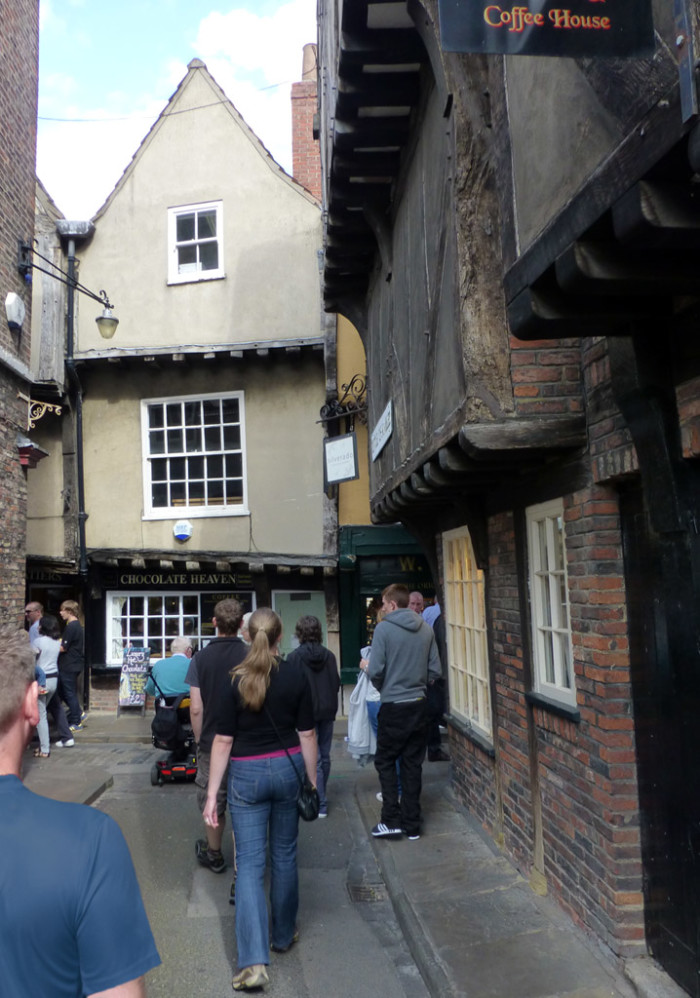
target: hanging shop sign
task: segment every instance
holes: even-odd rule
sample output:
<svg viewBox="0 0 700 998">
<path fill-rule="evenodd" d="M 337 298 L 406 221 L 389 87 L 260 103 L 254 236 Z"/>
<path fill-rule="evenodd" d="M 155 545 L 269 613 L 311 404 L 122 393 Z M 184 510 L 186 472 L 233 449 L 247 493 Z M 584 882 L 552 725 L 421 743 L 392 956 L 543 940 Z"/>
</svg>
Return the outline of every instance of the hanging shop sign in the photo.
<svg viewBox="0 0 700 998">
<path fill-rule="evenodd" d="M 324 460 L 325 481 L 326 487 L 359 478 L 356 437 L 355 433 L 349 433 L 336 437 L 324 439 Z"/>
<path fill-rule="evenodd" d="M 490 0 L 439 0 L 441 41 L 443 50 L 458 52 L 565 57 L 644 57 L 654 53 L 654 33 L 651 0 L 531 0 L 527 3 L 497 2 Z"/>
<path fill-rule="evenodd" d="M 371 460 L 375 461 L 392 435 L 393 429 L 392 406 L 392 402 L 389 401 L 374 427 L 371 433 Z"/>
</svg>

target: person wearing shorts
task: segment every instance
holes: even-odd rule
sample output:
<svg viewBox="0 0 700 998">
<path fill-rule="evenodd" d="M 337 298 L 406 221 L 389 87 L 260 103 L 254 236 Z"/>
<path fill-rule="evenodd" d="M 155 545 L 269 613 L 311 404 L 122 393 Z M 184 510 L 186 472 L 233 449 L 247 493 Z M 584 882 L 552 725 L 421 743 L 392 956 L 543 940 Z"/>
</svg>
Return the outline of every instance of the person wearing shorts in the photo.
<svg viewBox="0 0 700 998">
<path fill-rule="evenodd" d="M 212 621 L 218 635 L 192 658 L 185 678 L 190 687 L 190 716 L 197 747 L 197 774 L 196 779 L 198 807 L 201 815 L 206 802 L 211 748 L 216 729 L 215 725 L 218 705 L 231 683 L 231 670 L 244 659 L 249 649 L 238 635 L 244 610 L 238 600 L 226 599 L 216 604 Z M 206 838 L 198 839 L 195 845 L 196 856 L 200 864 L 215 873 L 222 873 L 226 867 L 222 851 L 222 845 L 227 803 L 227 773 L 217 791 L 217 810 L 219 821 L 217 827 L 205 826 Z M 234 841 L 234 869 L 235 865 L 235 845 Z"/>
</svg>

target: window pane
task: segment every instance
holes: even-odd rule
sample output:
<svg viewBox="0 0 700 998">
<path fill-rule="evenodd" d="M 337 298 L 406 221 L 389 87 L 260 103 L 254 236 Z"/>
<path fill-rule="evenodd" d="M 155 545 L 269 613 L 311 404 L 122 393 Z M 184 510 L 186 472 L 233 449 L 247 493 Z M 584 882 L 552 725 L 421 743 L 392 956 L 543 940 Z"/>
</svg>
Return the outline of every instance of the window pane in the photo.
<svg viewBox="0 0 700 998">
<path fill-rule="evenodd" d="M 205 425 L 219 424 L 221 420 L 221 411 L 220 402 L 217 400 L 205 400 L 202 407 L 203 417 L 203 421 Z"/>
<path fill-rule="evenodd" d="M 171 505 L 185 505 L 186 493 L 186 484 L 183 480 L 182 482 L 173 482 L 170 489 L 171 497 Z"/>
<path fill-rule="evenodd" d="M 148 597 L 148 616 L 159 615 L 162 613 L 163 605 L 163 601 L 162 597 Z M 150 634 L 150 627 L 149 632 Z"/>
<path fill-rule="evenodd" d="M 226 476 L 232 478 L 241 477 L 242 473 L 242 455 L 237 454 L 227 456 L 226 461 Z"/>
<path fill-rule="evenodd" d="M 187 429 L 185 432 L 185 441 L 186 451 L 189 453 L 200 451 L 202 448 L 201 431 L 198 427 L 197 429 Z"/>
<path fill-rule="evenodd" d="M 224 427 L 224 449 L 229 450 L 235 450 L 240 449 L 241 443 L 241 434 L 240 427 L 236 425 L 228 425 Z"/>
<path fill-rule="evenodd" d="M 199 426 L 201 421 L 201 404 L 197 401 L 184 402 L 184 422 L 186 426 Z"/>
<path fill-rule="evenodd" d="M 192 457 L 187 460 L 188 473 L 188 477 L 191 482 L 194 479 L 204 479 L 204 457 L 198 457 L 192 458 Z"/>
<path fill-rule="evenodd" d="M 167 471 L 168 467 L 168 463 L 167 459 L 156 459 L 151 462 L 152 476 L 152 480 L 155 482 L 162 482 L 167 481 L 168 475 Z"/>
<path fill-rule="evenodd" d="M 180 403 L 166 405 L 166 425 L 169 427 L 178 427 L 182 426 L 182 408 Z"/>
<path fill-rule="evenodd" d="M 149 427 L 154 428 L 162 428 L 164 424 L 164 418 L 163 407 L 159 405 L 149 406 L 148 412 L 149 414 Z"/>
<path fill-rule="evenodd" d="M 215 242 L 201 244 L 199 248 L 201 271 L 217 270 L 219 266 L 218 259 L 218 244 Z"/>
<path fill-rule="evenodd" d="M 239 401 L 236 397 L 222 400 L 223 420 L 226 423 L 233 422 L 237 423 L 239 420 Z"/>
<path fill-rule="evenodd" d="M 178 248 L 178 273 L 188 273 L 196 271 L 197 267 L 197 252 L 195 246 L 186 246 Z"/>
<path fill-rule="evenodd" d="M 228 502 L 238 502 L 242 501 L 243 495 L 243 482 L 239 479 L 233 480 L 229 479 L 226 484 L 226 494 Z"/>
<path fill-rule="evenodd" d="M 129 600 L 129 605 L 128 612 L 132 615 L 137 615 L 142 616 L 144 611 L 144 597 L 135 597 L 131 596 Z"/>
<path fill-rule="evenodd" d="M 163 431 L 151 431 L 149 434 L 149 442 L 150 454 L 160 454 L 165 453 L 165 435 Z"/>
<path fill-rule="evenodd" d="M 167 430 L 167 443 L 168 453 L 182 453 L 184 448 L 183 445 L 183 434 L 182 430 Z"/>
<path fill-rule="evenodd" d="M 184 481 L 186 478 L 186 462 L 184 458 L 174 458 L 169 461 L 170 475 L 171 481 L 178 480 Z"/>
<path fill-rule="evenodd" d="M 219 426 L 214 427 L 206 427 L 204 431 L 205 449 L 207 452 L 216 451 L 221 449 L 221 430 Z"/>
<path fill-rule="evenodd" d="M 189 500 L 191 504 L 202 505 L 206 497 L 205 490 L 205 484 L 203 480 L 201 481 L 189 481 Z"/>
<path fill-rule="evenodd" d="M 207 477 L 212 478 L 219 478 L 223 477 L 223 459 L 221 456 L 207 457 Z"/>
<path fill-rule="evenodd" d="M 178 242 L 194 240 L 195 235 L 195 214 L 188 214 L 178 215 L 176 222 L 176 239 Z"/>
<path fill-rule="evenodd" d="M 223 489 L 223 481 L 219 480 L 211 480 L 208 485 L 208 498 L 210 503 L 219 505 L 223 503 L 224 494 Z"/>
<path fill-rule="evenodd" d="M 198 239 L 204 239 L 216 236 L 216 210 L 203 211 L 198 213 Z"/>
<path fill-rule="evenodd" d="M 180 626 L 179 617 L 166 617 L 165 622 L 165 636 L 171 638 L 178 636 L 180 631 Z"/>
<path fill-rule="evenodd" d="M 189 595 L 182 598 L 182 608 L 184 614 L 193 615 L 197 615 L 199 610 L 198 597 Z"/>
<path fill-rule="evenodd" d="M 168 495 L 168 488 L 167 484 L 155 484 L 152 488 L 152 505 L 157 508 L 161 508 L 169 506 Z"/>
</svg>

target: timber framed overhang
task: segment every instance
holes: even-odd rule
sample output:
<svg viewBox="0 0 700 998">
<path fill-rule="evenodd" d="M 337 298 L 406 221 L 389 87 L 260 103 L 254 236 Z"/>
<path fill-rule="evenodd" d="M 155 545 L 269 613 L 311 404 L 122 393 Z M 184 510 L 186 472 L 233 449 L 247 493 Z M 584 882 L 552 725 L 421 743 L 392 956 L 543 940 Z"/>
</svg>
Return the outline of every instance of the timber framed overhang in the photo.
<svg viewBox="0 0 700 998">
<path fill-rule="evenodd" d="M 572 416 L 541 416 L 462 426 L 453 439 L 440 448 L 410 474 L 399 477 L 372 500 L 372 518 L 375 523 L 390 523 L 413 517 L 422 512 L 453 504 L 458 496 L 460 500 L 512 485 L 514 478 L 542 469 L 545 465 L 585 447 L 587 438 L 584 414 Z"/>
<path fill-rule="evenodd" d="M 185 554 L 178 554 L 172 551 L 164 550 L 91 549 L 87 552 L 90 565 L 129 571 L 196 573 L 224 573 L 244 570 L 255 573 L 273 569 L 283 574 L 298 570 L 306 576 L 322 571 L 324 575 L 334 575 L 337 567 L 336 555 L 292 555 L 258 551 L 253 552 L 189 551 Z"/>
<path fill-rule="evenodd" d="M 670 102 L 655 111 L 657 130 L 647 135 L 647 143 L 656 150 L 656 160 L 648 166 L 639 149 L 636 161 L 637 180 L 629 176 L 632 149 L 610 161 L 506 274 L 504 284 L 511 332 L 520 340 L 553 339 L 595 335 L 624 336 L 688 329 L 700 316 L 700 130 L 683 135 L 677 103 Z M 639 145 L 642 140 L 635 134 L 630 141 Z"/>
<path fill-rule="evenodd" d="M 342 311 L 343 302 L 364 300 L 393 198 L 405 148 L 410 139 L 415 110 L 421 97 L 421 73 L 429 58 L 409 12 L 410 3 L 387 0 L 342 0 L 337 4 L 326 4 L 325 17 L 334 18 L 336 9 L 339 23 L 322 27 L 321 46 L 334 49 L 321 54 L 325 73 L 321 89 L 325 198 L 324 253 L 323 282 L 326 311 Z"/>
<path fill-rule="evenodd" d="M 214 367 L 221 364 L 245 360 L 266 359 L 293 359 L 303 355 L 318 355 L 322 360 L 326 342 L 323 337 L 315 336 L 295 339 L 269 340 L 242 343 L 180 344 L 174 346 L 115 348 L 76 352 L 75 360 L 82 367 L 94 368 L 108 364 L 127 369 L 149 368 L 153 370 L 183 366 L 203 365 Z"/>
</svg>

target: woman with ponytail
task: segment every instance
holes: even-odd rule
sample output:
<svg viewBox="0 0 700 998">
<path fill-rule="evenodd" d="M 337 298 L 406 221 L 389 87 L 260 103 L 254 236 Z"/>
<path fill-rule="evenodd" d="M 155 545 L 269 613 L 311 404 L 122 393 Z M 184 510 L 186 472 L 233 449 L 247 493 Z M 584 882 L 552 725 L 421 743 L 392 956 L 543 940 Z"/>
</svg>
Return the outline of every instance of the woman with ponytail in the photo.
<svg viewBox="0 0 700 998">
<path fill-rule="evenodd" d="M 220 704 L 212 749 L 207 799 L 203 814 L 205 823 L 217 827 L 216 794 L 230 758 L 228 798 L 237 853 L 236 910 L 236 931 L 239 969 L 232 982 L 234 990 L 262 988 L 268 983 L 269 948 L 282 953 L 297 941 L 298 877 L 296 856 L 298 826 L 297 797 L 299 785 L 293 766 L 303 778 L 304 772 L 313 786 L 316 780 L 317 749 L 311 688 L 301 666 L 279 659 L 282 620 L 270 608 L 259 608 L 247 622 L 251 643 L 247 657 L 231 671 L 231 686 Z M 270 895 L 271 921 L 268 917 L 264 880 L 268 843 L 270 860 Z"/>
</svg>

